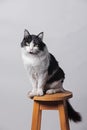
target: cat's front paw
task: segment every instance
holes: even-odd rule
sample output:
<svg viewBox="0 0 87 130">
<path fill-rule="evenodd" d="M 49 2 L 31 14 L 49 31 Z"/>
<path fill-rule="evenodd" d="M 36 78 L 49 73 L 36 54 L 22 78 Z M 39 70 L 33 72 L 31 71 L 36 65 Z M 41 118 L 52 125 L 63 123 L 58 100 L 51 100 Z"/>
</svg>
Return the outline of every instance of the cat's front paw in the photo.
<svg viewBox="0 0 87 130">
<path fill-rule="evenodd" d="M 37 95 L 37 91 L 32 91 L 34 90 L 30 91 L 29 91 L 27 95 L 28 95 L 29 98 L 32 98 Z"/>
<path fill-rule="evenodd" d="M 38 89 L 37 92 L 37 96 L 41 96 L 44 95 L 43 89 Z"/>
</svg>

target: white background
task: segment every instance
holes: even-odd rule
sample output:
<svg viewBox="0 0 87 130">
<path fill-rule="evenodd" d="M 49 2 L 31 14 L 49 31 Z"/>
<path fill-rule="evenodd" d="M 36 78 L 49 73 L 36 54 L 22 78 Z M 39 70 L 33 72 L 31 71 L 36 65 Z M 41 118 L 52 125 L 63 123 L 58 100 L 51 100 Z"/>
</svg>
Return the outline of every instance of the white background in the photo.
<svg viewBox="0 0 87 130">
<path fill-rule="evenodd" d="M 30 99 L 27 98 L 27 93 L 31 88 L 31 86 L 23 65 L 21 57 L 21 53 L 20 44 L 23 38 L 23 33 L 25 28 L 29 30 L 31 34 L 37 34 L 44 31 L 44 41 L 47 45 L 49 50 L 56 58 L 59 62 L 60 66 L 62 67 L 66 74 L 66 78 L 64 84 L 64 88 L 69 90 L 73 92 L 73 97 L 70 101 L 74 108 L 81 113 L 83 119 L 82 123 L 77 124 L 70 122 L 71 130 L 87 130 L 87 90 L 87 1 L 85 0 L 0 0 L 0 130 L 30 130 L 31 128 L 32 107 L 33 103 Z M 43 112 L 42 126 L 42 130 L 48 130 L 59 129 L 58 116 L 56 111 Z"/>
</svg>

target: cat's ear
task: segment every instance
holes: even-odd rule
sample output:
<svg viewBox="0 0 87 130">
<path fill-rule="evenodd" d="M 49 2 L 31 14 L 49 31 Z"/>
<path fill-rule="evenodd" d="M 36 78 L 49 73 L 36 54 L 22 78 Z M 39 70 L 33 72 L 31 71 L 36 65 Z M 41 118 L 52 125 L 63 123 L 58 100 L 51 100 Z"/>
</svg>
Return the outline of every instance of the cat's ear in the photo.
<svg viewBox="0 0 87 130">
<path fill-rule="evenodd" d="M 38 36 L 42 41 L 43 39 L 44 33 L 42 32 L 38 34 Z"/>
<path fill-rule="evenodd" d="M 26 38 L 30 35 L 29 31 L 25 29 L 24 32 L 24 38 Z"/>
</svg>

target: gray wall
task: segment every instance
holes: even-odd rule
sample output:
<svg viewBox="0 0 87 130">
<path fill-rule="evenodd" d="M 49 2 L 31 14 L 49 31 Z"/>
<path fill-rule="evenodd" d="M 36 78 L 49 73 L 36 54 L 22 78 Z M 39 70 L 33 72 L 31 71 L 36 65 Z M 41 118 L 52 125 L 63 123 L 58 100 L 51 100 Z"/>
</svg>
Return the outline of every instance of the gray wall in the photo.
<svg viewBox="0 0 87 130">
<path fill-rule="evenodd" d="M 20 42 L 22 41 L 24 28 L 26 28 L 32 33 L 38 34 L 39 32 L 44 31 L 45 35 L 44 36 L 44 41 L 47 45 L 50 52 L 53 53 L 59 62 L 61 67 L 63 68 L 66 74 L 66 78 L 64 84 L 64 88 L 72 91 L 74 96 L 71 100 L 70 100 L 75 109 L 82 113 L 83 118 L 83 122 L 78 124 L 70 123 L 71 130 L 87 130 L 87 101 L 86 103 L 87 96 L 86 92 L 87 82 L 87 57 L 86 59 L 87 51 L 87 1 L 85 0 L 35 0 L 0 0 L 0 130 L 30 130 L 31 126 L 32 108 L 33 102 L 27 98 L 27 93 L 31 88 L 31 86 L 24 68 L 21 57 Z M 59 129 L 58 120 L 57 118 L 58 116 L 56 111 L 43 112 L 42 126 L 42 130 L 46 129 L 48 130 Z"/>
</svg>

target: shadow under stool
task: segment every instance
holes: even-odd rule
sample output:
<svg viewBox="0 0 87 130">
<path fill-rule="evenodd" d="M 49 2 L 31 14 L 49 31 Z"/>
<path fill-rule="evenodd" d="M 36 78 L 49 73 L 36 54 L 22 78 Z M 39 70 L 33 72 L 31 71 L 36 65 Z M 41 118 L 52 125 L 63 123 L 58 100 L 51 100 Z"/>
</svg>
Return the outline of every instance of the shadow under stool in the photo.
<svg viewBox="0 0 87 130">
<path fill-rule="evenodd" d="M 48 95 L 47 94 L 43 96 L 35 96 L 33 99 L 34 102 L 33 107 L 32 119 L 32 123 L 31 130 L 40 130 L 41 128 L 41 124 L 42 110 L 57 110 L 59 111 L 59 115 L 60 123 L 61 130 L 70 130 L 68 116 L 67 109 L 66 100 L 72 97 L 72 93 L 68 91 L 63 92 L 54 94 Z"/>
</svg>

